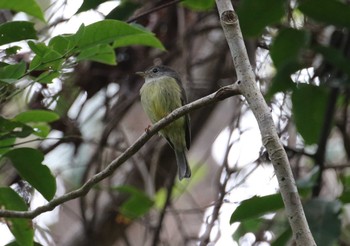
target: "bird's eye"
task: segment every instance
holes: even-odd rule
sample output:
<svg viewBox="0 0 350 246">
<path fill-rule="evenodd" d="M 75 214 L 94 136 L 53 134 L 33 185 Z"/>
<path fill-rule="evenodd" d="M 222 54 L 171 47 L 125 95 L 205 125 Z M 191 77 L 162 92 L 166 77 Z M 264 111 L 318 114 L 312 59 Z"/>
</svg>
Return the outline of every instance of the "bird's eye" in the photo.
<svg viewBox="0 0 350 246">
<path fill-rule="evenodd" d="M 153 68 L 152 71 L 153 73 L 157 73 L 158 72 L 158 68 Z"/>
</svg>

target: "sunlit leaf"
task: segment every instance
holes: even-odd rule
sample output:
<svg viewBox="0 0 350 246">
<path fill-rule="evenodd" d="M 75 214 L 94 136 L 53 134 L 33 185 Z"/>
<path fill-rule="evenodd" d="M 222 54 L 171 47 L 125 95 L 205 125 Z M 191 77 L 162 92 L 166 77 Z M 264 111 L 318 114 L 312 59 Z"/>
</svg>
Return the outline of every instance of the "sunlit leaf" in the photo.
<svg viewBox="0 0 350 246">
<path fill-rule="evenodd" d="M 35 135 L 43 138 L 47 137 L 50 132 L 51 128 L 48 124 L 43 123 L 39 124 L 33 125 L 34 132 L 32 133 Z"/>
<path fill-rule="evenodd" d="M 167 190 L 164 188 L 162 188 L 158 190 L 156 194 L 154 199 L 155 205 L 156 208 L 161 209 L 164 207 L 166 200 L 167 194 Z"/>
<path fill-rule="evenodd" d="M 14 119 L 19 122 L 25 123 L 32 122 L 51 122 L 55 121 L 59 119 L 59 115 L 56 113 L 52 111 L 44 110 L 28 110 L 18 114 Z"/>
</svg>

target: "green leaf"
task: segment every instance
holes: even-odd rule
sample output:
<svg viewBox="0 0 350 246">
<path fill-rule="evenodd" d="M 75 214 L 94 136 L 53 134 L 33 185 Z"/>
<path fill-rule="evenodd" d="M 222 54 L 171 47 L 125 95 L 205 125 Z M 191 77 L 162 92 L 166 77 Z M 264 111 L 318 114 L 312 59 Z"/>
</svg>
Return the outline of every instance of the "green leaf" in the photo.
<svg viewBox="0 0 350 246">
<path fill-rule="evenodd" d="M 63 56 L 64 55 L 69 54 L 75 47 L 76 43 L 70 37 L 73 35 L 60 35 L 52 38 L 49 43 L 48 47 L 54 50 Z"/>
<path fill-rule="evenodd" d="M 110 12 L 105 18 L 108 19 L 113 19 L 117 20 L 126 21 L 134 12 L 137 9 L 141 6 L 142 6 L 141 4 L 133 2 L 134 1 L 122 1 L 120 5 L 119 5 Z"/>
<path fill-rule="evenodd" d="M 303 68 L 301 57 L 301 53 L 308 45 L 310 39 L 308 33 L 298 30 L 290 28 L 286 28 L 281 30 L 276 38 L 275 38 L 271 47 L 270 54 L 275 66 L 277 70 L 275 75 L 272 81 L 272 84 L 266 96 L 267 100 L 270 100 L 273 95 L 278 92 L 284 92 L 294 88 L 295 85 L 291 78 L 292 74 Z"/>
<path fill-rule="evenodd" d="M 309 34 L 304 31 L 294 29 L 290 28 L 286 28 L 281 30 L 276 38 L 275 38 L 271 47 L 271 57 L 277 69 L 287 63 L 300 61 L 301 52 L 307 45 L 309 41 Z"/>
<path fill-rule="evenodd" d="M 340 175 L 340 180 L 343 186 L 344 186 L 344 190 L 350 190 L 350 176 L 347 172 L 345 175 L 344 173 L 341 177 Z"/>
<path fill-rule="evenodd" d="M 12 21 L 10 22 L 4 23 L 0 25 L 0 45 L 6 44 L 23 40 L 30 39 L 37 39 L 36 31 L 35 31 L 34 27 L 34 23 L 25 21 Z"/>
<path fill-rule="evenodd" d="M 2 155 L 11 149 L 13 144 L 15 143 L 16 139 L 17 138 L 5 138 L 7 139 L 0 140 L 0 156 Z"/>
<path fill-rule="evenodd" d="M 134 37 L 141 34 L 145 34 L 147 36 L 152 37 L 157 40 L 154 36 L 154 34 L 123 22 L 115 20 L 103 20 L 89 25 L 84 28 L 84 32 L 79 34 L 80 38 L 77 44 L 80 50 L 83 50 L 90 47 L 103 44 L 108 44 L 117 41 L 122 38 L 126 38 L 127 36 Z M 153 41 L 154 47 L 159 46 L 159 41 L 157 42 Z"/>
<path fill-rule="evenodd" d="M 186 7 L 194 10 L 201 11 L 209 10 L 213 9 L 213 8 L 215 4 L 215 0 L 186 0 L 181 3 Z"/>
<path fill-rule="evenodd" d="M 285 13 L 285 0 L 263 0 L 265 1 L 257 0 L 243 0 L 239 1 L 239 5 L 237 11 L 241 28 L 244 35 L 251 37 L 256 37 L 260 35 L 267 26 L 273 24 L 277 23 L 281 20 Z"/>
<path fill-rule="evenodd" d="M 29 46 L 36 55 L 32 60 L 30 64 L 29 69 L 30 71 L 39 70 L 58 70 L 61 68 L 64 61 L 64 55 L 59 53 L 52 47 L 48 47 L 46 44 L 42 43 L 35 43 L 29 40 L 28 44 Z"/>
<path fill-rule="evenodd" d="M 319 176 L 319 166 L 314 166 L 308 174 L 302 178 L 297 180 L 296 183 L 300 197 L 303 198 L 310 197 L 310 196 Z"/>
<path fill-rule="evenodd" d="M 295 84 L 290 76 L 299 70 L 303 67 L 297 62 L 290 61 L 290 62 L 284 64 L 280 66 L 277 70 L 276 74 L 273 78 L 271 82 L 271 85 L 266 95 L 266 100 L 270 100 L 275 93 L 280 92 L 285 92 L 291 90 L 295 87 Z"/>
<path fill-rule="evenodd" d="M 32 122 L 51 122 L 55 121 L 59 119 L 59 115 L 56 113 L 52 111 L 44 110 L 29 110 L 18 114 L 14 119 L 19 122 L 25 123 Z"/>
<path fill-rule="evenodd" d="M 122 47 L 133 45 L 141 45 L 148 46 L 161 49 L 161 50 L 165 50 L 164 46 L 162 44 L 153 34 L 149 33 L 141 33 L 143 34 L 138 34 L 130 36 L 126 36 L 118 39 L 113 43 L 113 48 Z"/>
<path fill-rule="evenodd" d="M 18 46 L 11 46 L 13 47 L 6 48 L 5 51 L 6 55 L 8 56 L 12 55 L 17 54 L 18 51 L 22 49 L 22 47 Z"/>
<path fill-rule="evenodd" d="M 129 198 L 122 205 L 119 209 L 122 214 L 127 217 L 131 219 L 135 219 L 140 217 L 147 213 L 153 205 L 154 201 L 148 197 L 145 193 L 131 186 L 120 186 L 113 189 L 116 190 L 120 192 L 125 193 L 129 195 Z"/>
<path fill-rule="evenodd" d="M 344 186 L 343 191 L 340 197 L 339 198 L 340 201 L 345 204 L 350 203 L 350 176 L 349 174 L 345 174 L 341 176 L 341 180 L 340 178 L 343 188 Z"/>
<path fill-rule="evenodd" d="M 154 204 L 156 208 L 161 209 L 164 207 L 166 200 L 167 194 L 167 190 L 164 188 L 162 188 L 158 190 L 156 194 L 154 200 L 156 201 L 154 201 L 155 203 Z"/>
<path fill-rule="evenodd" d="M 24 138 L 28 136 L 35 131 L 29 126 L 20 122 L 17 122 L 6 119 L 0 116 L 0 140 L 10 139 L 15 138 Z"/>
<path fill-rule="evenodd" d="M 88 60 L 90 60 L 111 65 L 116 65 L 116 58 L 114 49 L 109 45 L 105 44 L 101 44 L 103 45 L 99 45 L 82 50 L 82 51 L 77 57 L 77 61 Z"/>
<path fill-rule="evenodd" d="M 309 201 L 305 204 L 304 208 L 306 217 L 308 222 L 313 236 L 318 246 L 325 246 L 334 245 L 340 237 L 341 229 L 341 222 L 339 216 L 342 207 L 340 202 L 336 200 L 334 201 L 328 201 L 317 198 Z"/>
<path fill-rule="evenodd" d="M 31 62 L 29 68 L 30 71 L 39 70 L 59 70 L 61 67 L 64 61 L 61 54 L 53 50 L 50 50 L 42 56 L 38 55 L 35 56 Z"/>
<path fill-rule="evenodd" d="M 350 76 L 350 59 L 347 58 L 341 50 L 331 47 L 319 46 L 314 49 L 318 52 L 321 53 L 326 60 L 333 65 L 346 73 Z"/>
<path fill-rule="evenodd" d="M 350 6 L 347 4 L 337 0 L 308 0 L 306 1 L 301 1 L 299 8 L 304 14 L 314 19 L 315 20 L 323 22 L 327 24 L 335 25 L 341 27 L 345 27 L 350 28 Z"/>
<path fill-rule="evenodd" d="M 43 195 L 43 197 L 49 201 L 54 197 L 56 190 L 56 184 L 55 179 L 47 166 L 42 164 L 44 157 L 42 153 L 37 150 L 30 148 L 18 148 L 10 151 L 4 154 L 2 158 L 8 158 L 16 169 L 21 177 L 28 182 Z"/>
<path fill-rule="evenodd" d="M 81 6 L 78 10 L 77 13 L 78 13 L 86 11 L 93 9 L 95 9 L 102 3 L 109 1 L 110 0 L 84 0 Z"/>
<path fill-rule="evenodd" d="M 288 245 L 288 241 L 292 238 L 292 232 L 289 226 L 288 228 L 286 228 L 284 232 L 279 235 L 271 244 L 271 246 L 277 246 L 284 245 Z"/>
<path fill-rule="evenodd" d="M 19 245 L 33 245 L 34 231 L 32 227 L 32 223 L 30 219 L 12 218 L 2 218 L 2 221 L 6 222 L 7 225 L 14 236 L 16 240 Z M 0 187 L 0 207 L 3 209 L 18 211 L 27 211 L 28 209 L 24 201 L 15 191 L 10 188 L 6 187 Z"/>
<path fill-rule="evenodd" d="M 259 218 L 254 218 L 252 219 L 247 219 L 241 222 L 234 234 L 232 238 L 236 241 L 240 241 L 238 240 L 247 233 L 251 232 L 255 232 L 259 230 L 262 226 L 266 224 L 266 220 Z"/>
<path fill-rule="evenodd" d="M 328 97 L 328 92 L 325 88 L 321 87 L 304 84 L 299 84 L 294 90 L 292 96 L 292 100 L 293 106 L 292 110 L 296 126 L 298 131 L 304 139 L 305 144 L 309 145 L 317 143 L 319 139 L 323 124 L 324 118 L 324 111 L 325 113 Z"/>
<path fill-rule="evenodd" d="M 85 29 L 86 28 L 84 24 L 82 24 L 79 28 L 77 32 L 75 34 L 71 34 L 61 35 L 65 38 L 68 39 L 73 47 L 75 47 L 77 46 L 79 41 L 84 37 Z"/>
<path fill-rule="evenodd" d="M 14 64 L 9 64 L 0 68 L 0 81 L 4 82 L 9 84 L 17 82 L 21 77 L 23 77 L 26 71 L 26 66 L 25 62 L 21 61 L 20 63 Z"/>
<path fill-rule="evenodd" d="M 48 70 L 50 71 L 46 71 L 40 74 L 35 80 L 36 81 L 43 84 L 47 84 L 52 83 L 52 80 L 59 77 L 60 76 L 60 72 L 52 70 Z"/>
<path fill-rule="evenodd" d="M 343 192 L 341 196 L 340 195 L 339 199 L 342 203 L 346 204 L 350 203 L 350 191 L 346 191 L 344 192 Z"/>
<path fill-rule="evenodd" d="M 18 12 L 24 12 L 41 20 L 45 22 L 44 15 L 40 7 L 35 0 L 0 0 L 0 9 L 7 9 L 12 10 Z"/>
<path fill-rule="evenodd" d="M 255 196 L 249 199 L 242 201 L 241 203 L 233 213 L 231 216 L 230 222 L 232 225 L 232 223 L 241 221 L 258 217 L 263 215 L 267 213 L 274 212 L 279 209 L 283 208 L 283 203 L 282 198 L 280 194 L 274 194 L 272 195 L 265 196 L 263 197 L 259 197 Z"/>
<path fill-rule="evenodd" d="M 47 137 L 50 132 L 51 128 L 48 124 L 42 123 L 40 124 L 33 125 L 34 132 L 32 133 L 35 134 L 35 135 L 43 138 Z"/>
<path fill-rule="evenodd" d="M 43 56 L 49 51 L 51 50 L 51 49 L 47 47 L 45 43 L 39 42 L 27 41 L 28 45 L 34 53 L 38 55 Z"/>
<path fill-rule="evenodd" d="M 23 246 L 21 245 L 17 242 L 15 241 L 13 241 L 9 243 L 4 246 Z M 35 242 L 34 242 L 33 246 L 44 246 L 42 244 Z"/>
</svg>

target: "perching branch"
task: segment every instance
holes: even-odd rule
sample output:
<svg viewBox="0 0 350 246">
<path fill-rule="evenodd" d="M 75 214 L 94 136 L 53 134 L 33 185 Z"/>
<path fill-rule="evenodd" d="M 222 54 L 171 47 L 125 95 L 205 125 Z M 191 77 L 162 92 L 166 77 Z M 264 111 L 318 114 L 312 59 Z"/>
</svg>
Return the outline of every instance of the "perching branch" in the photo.
<svg viewBox="0 0 350 246">
<path fill-rule="evenodd" d="M 124 152 L 109 164 L 105 169 L 91 177 L 91 178 L 79 188 L 54 199 L 49 202 L 45 205 L 39 207 L 31 211 L 17 211 L 0 209 L 0 217 L 23 218 L 33 218 L 45 212 L 51 211 L 56 207 L 66 202 L 86 195 L 92 188 L 95 185 L 104 179 L 112 175 L 115 170 L 138 151 L 147 141 L 161 129 L 183 115 L 192 111 L 235 95 L 241 94 L 237 88 L 237 83 L 232 85 L 223 87 L 217 91 L 207 96 L 185 105 L 175 110 L 167 116 L 149 128 L 149 130 L 143 134 Z"/>
<path fill-rule="evenodd" d="M 238 84 L 240 91 L 247 101 L 258 123 L 262 137 L 262 141 L 268 153 L 275 170 L 286 211 L 296 244 L 301 246 L 316 245 L 307 223 L 303 209 L 289 162 L 287 155 L 279 139 L 271 114 L 270 109 L 267 105 L 259 89 L 255 80 L 255 75 L 250 64 L 240 28 L 238 19 L 230 0 L 216 0 L 217 7 L 219 12 L 221 22 L 231 53 L 238 79 L 243 82 Z"/>
</svg>

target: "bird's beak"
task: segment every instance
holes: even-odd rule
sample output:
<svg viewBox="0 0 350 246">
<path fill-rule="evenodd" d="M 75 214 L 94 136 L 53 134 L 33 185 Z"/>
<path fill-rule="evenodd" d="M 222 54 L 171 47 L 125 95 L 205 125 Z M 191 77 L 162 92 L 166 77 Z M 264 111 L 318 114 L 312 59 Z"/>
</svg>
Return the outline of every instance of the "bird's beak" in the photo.
<svg viewBox="0 0 350 246">
<path fill-rule="evenodd" d="M 146 73 L 144 72 L 138 71 L 140 72 L 136 72 L 135 74 L 141 76 L 141 77 L 145 77 Z"/>
</svg>

